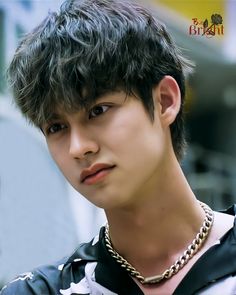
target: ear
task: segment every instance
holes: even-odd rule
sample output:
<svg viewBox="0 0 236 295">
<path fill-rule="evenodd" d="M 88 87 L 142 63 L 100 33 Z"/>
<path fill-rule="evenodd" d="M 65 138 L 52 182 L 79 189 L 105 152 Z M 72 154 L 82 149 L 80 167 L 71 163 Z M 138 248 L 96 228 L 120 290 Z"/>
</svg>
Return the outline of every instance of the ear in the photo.
<svg viewBox="0 0 236 295">
<path fill-rule="evenodd" d="M 165 76 L 159 83 L 156 87 L 153 88 L 153 96 L 155 109 L 159 111 L 159 116 L 163 126 L 168 126 L 173 123 L 180 109 L 181 103 L 181 95 L 179 87 L 175 79 L 171 76 Z"/>
</svg>

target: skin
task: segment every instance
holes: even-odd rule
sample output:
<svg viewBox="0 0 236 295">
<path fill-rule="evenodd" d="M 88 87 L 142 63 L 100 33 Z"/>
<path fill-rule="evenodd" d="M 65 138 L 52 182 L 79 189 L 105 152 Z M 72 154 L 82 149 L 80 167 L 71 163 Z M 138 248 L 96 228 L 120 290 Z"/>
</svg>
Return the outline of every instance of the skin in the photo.
<svg viewBox="0 0 236 295">
<path fill-rule="evenodd" d="M 138 200 L 142 201 L 147 200 L 147 190 L 153 190 L 153 184 L 159 176 L 162 163 L 168 147 L 169 153 L 174 153 L 170 142 L 169 125 L 174 119 L 179 108 L 179 103 L 176 104 L 176 114 L 170 109 L 164 113 L 164 127 L 158 117 L 152 122 L 149 116 L 146 112 L 141 102 L 136 98 L 129 96 L 127 98 L 124 92 L 117 92 L 115 93 L 110 93 L 100 98 L 91 108 L 90 112 L 83 111 L 73 114 L 67 114 L 59 111 L 55 116 L 56 120 L 51 122 L 43 127 L 49 149 L 55 161 L 58 165 L 65 176 L 75 189 L 81 193 L 89 200 L 96 205 L 105 209 L 111 209 L 113 206 L 118 207 L 127 207 Z M 80 174 L 83 169 L 89 167 L 96 163 L 105 163 L 117 166 L 110 174 L 105 181 L 94 186 L 85 185 L 80 183 Z M 160 113 L 162 107 L 158 101 L 156 104 L 156 113 Z M 94 116 L 94 111 L 99 107 L 101 114 Z M 131 178 L 133 181 L 126 181 Z M 166 104 L 169 103 L 166 98 Z M 167 137 L 165 133 L 169 133 Z"/>
<path fill-rule="evenodd" d="M 133 96 L 126 96 L 122 91 L 107 94 L 98 99 L 88 112 L 82 110 L 76 113 L 70 114 L 58 110 L 54 120 L 42 127 L 52 156 L 64 175 L 74 188 L 94 204 L 104 209 L 110 226 L 110 235 L 115 249 L 122 255 L 146 277 L 162 273 L 166 269 L 183 253 L 199 231 L 204 219 L 205 215 L 187 182 L 173 151 L 170 132 L 170 126 L 174 121 L 179 111 L 181 98 L 179 88 L 175 80 L 167 75 L 153 90 L 153 97 L 155 109 L 153 122 L 145 110 L 141 102 Z M 171 294 L 194 262 L 221 236 L 232 226 L 233 218 L 217 214 L 214 226 L 206 243 L 199 253 L 176 275 L 171 279 L 154 287 L 140 286 L 145 294 Z M 80 174 L 82 170 L 96 163 L 105 163 L 115 166 L 101 182 L 91 185 L 80 182 Z"/>
</svg>

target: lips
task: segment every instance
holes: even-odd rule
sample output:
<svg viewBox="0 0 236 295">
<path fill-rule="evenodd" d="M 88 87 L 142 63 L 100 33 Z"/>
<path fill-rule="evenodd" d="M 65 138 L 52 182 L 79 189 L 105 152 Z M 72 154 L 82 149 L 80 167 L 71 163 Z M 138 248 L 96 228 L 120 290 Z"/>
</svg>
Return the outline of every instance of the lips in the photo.
<svg viewBox="0 0 236 295">
<path fill-rule="evenodd" d="M 82 183 L 86 182 L 90 179 L 91 181 L 88 182 L 92 182 L 96 182 L 98 179 L 99 181 L 99 177 L 95 177 L 100 175 L 104 177 L 107 173 L 102 173 L 110 170 L 115 167 L 115 165 L 111 165 L 102 163 L 98 163 L 86 169 L 82 170 L 80 177 L 80 182 Z M 92 180 L 94 177 L 94 181 L 92 181 Z"/>
</svg>

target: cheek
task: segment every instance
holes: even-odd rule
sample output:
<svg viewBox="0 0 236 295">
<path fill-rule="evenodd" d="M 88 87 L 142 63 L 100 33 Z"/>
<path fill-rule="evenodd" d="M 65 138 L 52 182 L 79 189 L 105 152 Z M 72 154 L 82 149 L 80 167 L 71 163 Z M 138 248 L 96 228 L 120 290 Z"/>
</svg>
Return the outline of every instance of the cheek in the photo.
<svg viewBox="0 0 236 295">
<path fill-rule="evenodd" d="M 147 162 L 152 161 L 159 156 L 163 149 L 163 143 L 161 128 L 158 126 L 152 124 L 149 119 L 145 113 L 139 112 L 136 119 L 134 120 L 129 111 L 127 115 L 120 118 L 116 117 L 112 124 L 109 125 L 109 130 L 106 131 L 110 134 L 109 146 L 116 156 L 118 161 L 122 161 L 126 162 L 126 164 L 134 162 L 133 165 L 135 165 L 137 169 L 142 169 L 143 165 L 147 165 Z"/>
</svg>

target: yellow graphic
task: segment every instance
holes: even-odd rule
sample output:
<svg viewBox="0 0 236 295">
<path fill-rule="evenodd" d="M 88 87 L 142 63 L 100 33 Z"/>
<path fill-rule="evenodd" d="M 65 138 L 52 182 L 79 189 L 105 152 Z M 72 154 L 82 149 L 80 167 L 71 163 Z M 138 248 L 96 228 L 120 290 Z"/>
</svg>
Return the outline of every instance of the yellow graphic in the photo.
<svg viewBox="0 0 236 295">
<path fill-rule="evenodd" d="M 165 0 L 153 0 L 153 2 L 157 4 L 159 3 L 164 6 L 176 12 L 181 16 L 181 15 L 189 20 L 189 35 L 193 35 L 204 36 L 208 38 L 215 37 L 220 37 L 224 36 L 224 20 L 225 16 L 226 0 Z M 221 24 L 215 21 L 217 17 L 221 17 Z M 213 21 L 211 20 L 213 16 Z"/>
</svg>

